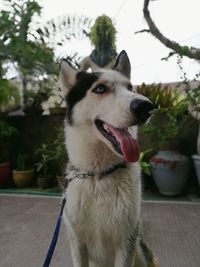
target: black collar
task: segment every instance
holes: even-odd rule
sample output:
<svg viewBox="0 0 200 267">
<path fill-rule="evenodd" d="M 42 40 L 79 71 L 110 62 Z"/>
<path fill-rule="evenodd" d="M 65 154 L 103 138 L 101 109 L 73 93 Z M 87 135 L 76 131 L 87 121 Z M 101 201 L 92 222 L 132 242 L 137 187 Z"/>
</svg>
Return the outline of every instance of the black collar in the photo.
<svg viewBox="0 0 200 267">
<path fill-rule="evenodd" d="M 122 168 L 126 168 L 127 166 L 124 162 L 123 163 L 119 163 L 102 172 L 100 175 L 101 176 L 103 176 L 108 175 L 112 173 L 118 169 Z M 96 174 L 91 174 L 91 176 L 93 176 Z"/>
<path fill-rule="evenodd" d="M 123 163 L 119 163 L 100 173 L 91 173 L 93 172 L 87 173 L 83 173 L 79 170 L 75 168 L 71 165 L 69 171 L 69 173 L 67 170 L 66 177 L 66 185 L 70 183 L 70 182 L 76 178 L 82 179 L 86 179 L 85 178 L 97 175 L 100 177 L 108 175 L 112 173 L 118 169 L 122 168 L 126 168 L 127 166 L 125 162 L 121 162 Z"/>
</svg>

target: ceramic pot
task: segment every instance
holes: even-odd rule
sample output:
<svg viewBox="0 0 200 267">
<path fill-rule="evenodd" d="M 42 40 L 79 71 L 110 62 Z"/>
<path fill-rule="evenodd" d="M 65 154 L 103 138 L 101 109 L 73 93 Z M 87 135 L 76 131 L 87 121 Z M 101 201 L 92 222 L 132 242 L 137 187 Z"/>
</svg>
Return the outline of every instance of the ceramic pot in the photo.
<svg viewBox="0 0 200 267">
<path fill-rule="evenodd" d="M 173 196 L 178 195 L 182 193 L 188 178 L 189 174 L 190 166 L 190 162 L 189 158 L 185 156 L 174 151 L 159 151 L 155 156 L 150 159 L 151 168 L 152 170 L 152 174 L 155 182 L 161 194 L 169 196 Z"/>
</svg>

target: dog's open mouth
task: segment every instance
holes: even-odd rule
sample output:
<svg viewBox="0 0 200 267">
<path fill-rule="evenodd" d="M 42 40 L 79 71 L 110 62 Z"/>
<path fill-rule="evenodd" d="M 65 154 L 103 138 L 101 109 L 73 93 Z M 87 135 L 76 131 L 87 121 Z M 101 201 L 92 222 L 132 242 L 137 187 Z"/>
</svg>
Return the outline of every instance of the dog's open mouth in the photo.
<svg viewBox="0 0 200 267">
<path fill-rule="evenodd" d="M 112 145 L 115 151 L 119 154 L 123 155 L 126 161 L 131 162 L 135 162 L 139 159 L 140 151 L 139 145 L 136 139 L 134 139 L 128 131 L 128 128 L 122 128 L 124 129 L 114 127 L 109 124 L 97 119 L 95 122 L 97 128 L 101 133 Z"/>
</svg>

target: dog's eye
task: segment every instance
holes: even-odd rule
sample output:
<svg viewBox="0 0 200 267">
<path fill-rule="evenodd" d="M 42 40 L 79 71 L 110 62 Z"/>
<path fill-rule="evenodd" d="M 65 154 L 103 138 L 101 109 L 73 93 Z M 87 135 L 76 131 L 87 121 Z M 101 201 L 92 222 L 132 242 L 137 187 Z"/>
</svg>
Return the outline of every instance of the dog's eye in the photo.
<svg viewBox="0 0 200 267">
<path fill-rule="evenodd" d="M 130 83 L 127 87 L 128 90 L 132 92 L 133 90 L 133 88 L 131 84 Z"/>
<path fill-rule="evenodd" d="M 106 87 L 104 84 L 101 84 L 99 85 L 91 91 L 98 94 L 102 94 L 108 91 L 107 85 Z"/>
</svg>

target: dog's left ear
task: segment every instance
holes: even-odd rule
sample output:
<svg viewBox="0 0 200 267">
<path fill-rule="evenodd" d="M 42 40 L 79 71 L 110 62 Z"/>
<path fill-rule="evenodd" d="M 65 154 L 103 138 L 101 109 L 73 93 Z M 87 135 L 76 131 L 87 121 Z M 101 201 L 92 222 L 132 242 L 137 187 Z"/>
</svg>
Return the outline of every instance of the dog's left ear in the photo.
<svg viewBox="0 0 200 267">
<path fill-rule="evenodd" d="M 65 95 L 70 91 L 76 80 L 76 76 L 77 72 L 74 68 L 72 68 L 68 62 L 64 60 L 62 60 L 60 65 L 60 69 L 59 78 L 60 85 Z"/>
<path fill-rule="evenodd" d="M 118 71 L 128 78 L 130 79 L 131 73 L 131 67 L 129 59 L 127 54 L 124 50 L 122 51 L 121 51 L 116 60 L 116 62 L 113 68 L 114 70 Z"/>
</svg>

